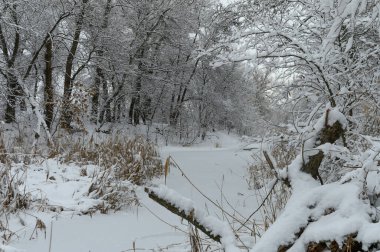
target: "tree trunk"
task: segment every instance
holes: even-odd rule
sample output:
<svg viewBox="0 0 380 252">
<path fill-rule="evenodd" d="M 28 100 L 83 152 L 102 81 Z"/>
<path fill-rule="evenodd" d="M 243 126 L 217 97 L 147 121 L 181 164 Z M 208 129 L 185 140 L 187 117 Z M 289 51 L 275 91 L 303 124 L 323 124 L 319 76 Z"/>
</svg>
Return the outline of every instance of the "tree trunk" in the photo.
<svg viewBox="0 0 380 252">
<path fill-rule="evenodd" d="M 17 87 L 18 83 L 17 82 L 17 78 L 11 73 L 7 73 L 7 86 L 8 90 L 7 95 L 7 102 L 5 114 L 5 121 L 6 123 L 10 123 L 15 122 L 16 116 L 16 101 Z"/>
<path fill-rule="evenodd" d="M 129 118 L 130 122 L 134 125 L 138 125 L 139 124 L 140 114 L 140 110 L 139 106 L 140 102 L 140 96 L 139 94 L 135 94 L 132 98 L 129 110 Z"/>
<path fill-rule="evenodd" d="M 19 52 L 20 42 L 20 36 L 18 24 L 18 19 L 16 10 L 17 6 L 16 4 L 11 6 L 11 13 L 12 19 L 16 26 L 14 39 L 13 44 L 13 50 L 11 54 L 5 37 L 3 31 L 1 24 L 0 27 L 0 40 L 2 52 L 7 66 L 6 76 L 7 82 L 7 102 L 5 114 L 5 122 L 8 123 L 14 122 L 16 118 L 16 100 L 17 96 L 21 96 L 23 92 L 20 89 L 16 75 L 13 72 L 13 70 L 17 56 Z"/>
<path fill-rule="evenodd" d="M 174 117 L 175 113 L 174 111 L 175 109 L 175 97 L 174 90 L 171 97 L 171 100 L 169 112 L 169 124 L 172 126 L 177 124 Z"/>
<path fill-rule="evenodd" d="M 143 65 L 142 60 L 145 54 L 145 49 L 143 48 L 139 54 L 139 59 L 140 61 L 138 65 L 138 75 L 135 82 L 132 100 L 131 101 L 129 112 L 129 119 L 132 124 L 135 125 L 139 124 L 141 115 L 141 97 L 142 79 L 142 75 L 145 70 Z"/>
<path fill-rule="evenodd" d="M 100 76 L 97 74 L 96 74 L 92 90 L 91 95 L 92 95 L 91 100 L 92 101 L 91 104 L 92 105 L 91 110 L 91 120 L 94 124 L 95 123 L 98 121 L 99 100 L 100 91 L 99 89 L 101 81 L 100 80 Z M 96 69 L 96 72 L 98 72 L 98 69 Z M 99 116 L 99 120 L 100 122 L 100 118 Z"/>
<path fill-rule="evenodd" d="M 51 130 L 51 126 L 53 118 L 54 108 L 54 89 L 52 81 L 53 80 L 52 76 L 53 72 L 52 63 L 53 54 L 52 45 L 52 38 L 50 37 L 47 41 L 45 47 L 46 47 L 45 58 L 45 86 L 44 90 L 45 110 L 45 119 L 48 129 Z"/>
<path fill-rule="evenodd" d="M 186 81 L 181 83 L 179 92 L 178 93 L 177 100 L 175 104 L 174 103 L 174 97 L 172 97 L 172 101 L 171 106 L 169 118 L 170 124 L 172 126 L 176 126 L 181 113 L 182 107 L 185 100 L 186 94 L 187 96 L 188 87 L 190 84 L 193 78 L 194 77 L 200 61 L 200 58 L 198 58 L 195 63 L 193 67 L 192 71 L 189 77 Z M 190 59 L 190 55 L 188 55 L 186 61 L 187 63 Z"/>
<path fill-rule="evenodd" d="M 76 26 L 70 50 L 66 60 L 65 72 L 64 83 L 64 92 L 63 96 L 62 115 L 61 126 L 66 129 L 70 129 L 71 127 L 70 125 L 72 121 L 73 112 L 71 106 L 71 98 L 73 85 L 72 81 L 72 74 L 73 64 L 77 49 L 79 44 L 79 40 L 83 25 L 86 6 L 89 0 L 82 0 L 81 10 L 77 18 L 76 22 Z"/>
<path fill-rule="evenodd" d="M 105 118 L 102 117 L 101 119 L 107 121 L 105 122 L 110 122 L 112 121 L 111 114 L 111 104 L 106 102 L 109 98 L 108 88 L 108 84 L 105 78 L 104 73 L 103 76 L 102 80 L 103 88 L 103 93 L 102 97 L 105 104 L 105 114 L 104 116 Z"/>
<path fill-rule="evenodd" d="M 106 120 L 107 122 L 111 121 L 111 112 L 109 103 L 107 103 L 108 98 L 109 98 L 107 81 L 106 81 L 103 68 L 101 63 L 104 53 L 105 49 L 104 48 L 102 39 L 101 38 L 99 45 L 100 48 L 96 51 L 98 58 L 95 73 L 96 73 L 93 90 L 92 97 L 92 105 L 91 120 L 96 123 L 98 119 L 101 124 Z M 109 16 L 111 9 L 111 0 L 107 0 L 103 16 L 102 27 L 101 25 L 100 33 L 102 33 L 108 28 Z M 103 95 L 102 93 L 103 106 L 106 106 L 105 111 L 102 108 L 98 118 L 99 108 L 100 88 L 101 84 L 102 86 Z M 103 117 L 105 113 L 105 118 Z"/>
<path fill-rule="evenodd" d="M 99 123 L 108 122 L 112 121 L 111 120 L 111 105 L 110 107 L 111 102 L 109 102 L 108 87 L 103 70 L 101 67 L 97 67 L 96 72 L 96 85 L 102 85 L 102 100 L 103 108 L 100 112 L 99 117 Z M 99 93 L 98 95 L 98 100 L 99 98 Z"/>
</svg>

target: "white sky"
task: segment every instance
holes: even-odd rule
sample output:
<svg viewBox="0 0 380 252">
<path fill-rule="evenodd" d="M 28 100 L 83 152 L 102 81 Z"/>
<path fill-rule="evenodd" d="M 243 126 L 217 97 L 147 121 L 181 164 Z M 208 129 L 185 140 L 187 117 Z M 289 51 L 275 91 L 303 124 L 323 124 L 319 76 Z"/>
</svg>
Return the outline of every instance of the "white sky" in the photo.
<svg viewBox="0 0 380 252">
<path fill-rule="evenodd" d="M 226 5 L 237 1 L 238 0 L 216 0 L 225 5 Z"/>
</svg>

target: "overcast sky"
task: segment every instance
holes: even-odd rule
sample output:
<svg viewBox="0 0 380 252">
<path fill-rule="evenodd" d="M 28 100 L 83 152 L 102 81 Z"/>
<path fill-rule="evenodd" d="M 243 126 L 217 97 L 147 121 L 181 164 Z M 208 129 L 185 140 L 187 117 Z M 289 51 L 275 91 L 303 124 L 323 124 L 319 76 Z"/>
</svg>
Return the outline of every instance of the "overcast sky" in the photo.
<svg viewBox="0 0 380 252">
<path fill-rule="evenodd" d="M 227 4 L 238 1 L 239 0 L 218 0 L 219 2 L 223 4 Z"/>
</svg>

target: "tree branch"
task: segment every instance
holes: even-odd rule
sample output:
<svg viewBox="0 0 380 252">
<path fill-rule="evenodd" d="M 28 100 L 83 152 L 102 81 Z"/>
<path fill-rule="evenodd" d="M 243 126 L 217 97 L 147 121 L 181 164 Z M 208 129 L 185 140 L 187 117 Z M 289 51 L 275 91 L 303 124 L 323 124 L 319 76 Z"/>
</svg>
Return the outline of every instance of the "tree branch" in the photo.
<svg viewBox="0 0 380 252">
<path fill-rule="evenodd" d="M 219 235 L 215 235 L 213 234 L 213 230 L 211 230 L 203 226 L 200 222 L 200 221 L 195 218 L 194 213 L 194 209 L 188 214 L 185 213 L 185 211 L 180 209 L 164 199 L 161 198 L 151 190 L 148 188 L 144 188 L 145 192 L 148 193 L 149 198 L 150 198 L 173 213 L 179 216 L 184 219 L 185 219 L 196 227 L 213 240 L 219 243 L 221 243 L 221 236 Z"/>
</svg>

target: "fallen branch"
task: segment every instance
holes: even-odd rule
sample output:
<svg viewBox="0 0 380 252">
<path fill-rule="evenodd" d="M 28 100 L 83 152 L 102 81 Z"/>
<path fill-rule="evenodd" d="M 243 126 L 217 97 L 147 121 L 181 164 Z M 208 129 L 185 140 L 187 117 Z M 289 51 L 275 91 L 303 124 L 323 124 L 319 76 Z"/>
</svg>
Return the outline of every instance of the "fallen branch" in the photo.
<svg viewBox="0 0 380 252">
<path fill-rule="evenodd" d="M 177 207 L 168 201 L 166 200 L 161 198 L 149 188 L 145 188 L 145 191 L 152 200 L 153 200 L 173 213 L 179 216 L 184 219 L 185 219 L 196 227 L 213 240 L 219 243 L 221 243 L 221 236 L 219 235 L 214 235 L 212 231 L 202 225 L 199 220 L 196 219 L 194 215 L 194 209 L 189 212 L 191 213 L 185 213 L 185 211 Z"/>
<path fill-rule="evenodd" d="M 173 190 L 170 189 L 163 185 L 158 185 L 160 186 L 145 188 L 145 192 L 148 192 L 149 197 L 170 211 L 175 214 L 186 220 L 197 228 L 213 240 L 221 244 L 226 252 L 240 252 L 236 245 L 235 235 L 228 223 L 221 221 L 215 217 L 208 215 L 204 212 L 194 207 L 194 202 L 184 197 Z"/>
</svg>

